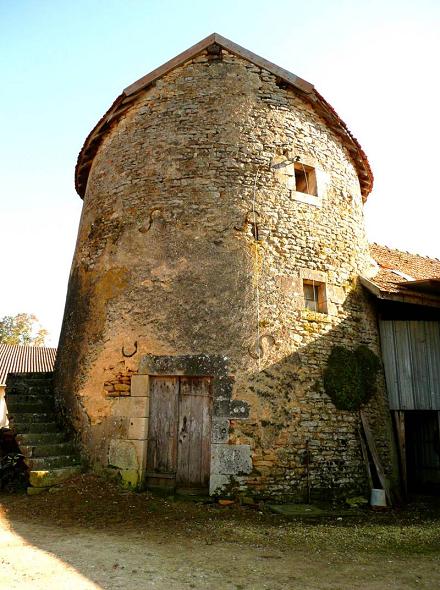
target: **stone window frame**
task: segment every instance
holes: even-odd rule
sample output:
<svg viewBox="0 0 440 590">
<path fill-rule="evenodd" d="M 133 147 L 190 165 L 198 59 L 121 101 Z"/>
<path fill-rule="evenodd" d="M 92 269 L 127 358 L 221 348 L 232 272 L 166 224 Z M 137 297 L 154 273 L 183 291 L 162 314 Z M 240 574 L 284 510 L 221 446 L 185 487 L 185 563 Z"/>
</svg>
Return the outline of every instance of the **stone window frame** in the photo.
<svg viewBox="0 0 440 590">
<path fill-rule="evenodd" d="M 300 161 L 294 163 L 295 178 L 296 192 L 300 192 L 312 196 L 317 197 L 318 195 L 316 176 L 316 171 L 315 167 L 307 165 Z M 306 190 L 300 190 L 300 183 L 302 183 L 303 180 L 306 186 L 301 186 L 301 188 Z"/>
<path fill-rule="evenodd" d="M 305 309 L 318 313 L 327 314 L 328 309 L 327 305 L 327 301 L 326 286 L 324 282 L 316 281 L 315 280 L 303 279 L 303 293 L 304 297 Z M 313 299 L 309 299 L 307 296 L 308 287 L 312 287 L 313 295 Z"/>
<path fill-rule="evenodd" d="M 326 195 L 329 178 L 327 174 L 322 170 L 315 159 L 306 155 L 301 155 L 293 156 L 292 150 L 283 150 L 283 153 L 274 155 L 271 162 L 271 168 L 275 177 L 282 187 L 288 190 L 292 200 L 308 204 L 317 207 L 322 207 L 323 201 Z M 296 179 L 297 171 L 304 167 L 309 173 L 313 172 L 313 180 L 316 187 L 315 194 L 308 194 L 296 190 Z"/>
<path fill-rule="evenodd" d="M 316 315 L 317 314 L 322 317 L 327 317 L 330 313 L 329 288 L 327 276 L 325 272 L 307 269 L 301 269 L 299 274 L 300 274 L 302 309 L 305 315 L 310 314 Z M 311 310 L 306 307 L 306 300 L 304 292 L 304 284 L 312 284 L 317 285 L 320 293 L 320 297 L 318 301 L 318 310 Z"/>
<path fill-rule="evenodd" d="M 322 207 L 324 199 L 326 195 L 327 183 L 327 176 L 320 167 L 319 167 L 314 159 L 304 156 L 297 156 L 293 164 L 293 173 L 291 181 L 294 185 L 290 192 L 292 200 L 318 207 Z M 309 176 L 312 172 L 315 185 L 314 194 L 301 192 L 296 190 L 296 170 L 304 169 Z"/>
</svg>

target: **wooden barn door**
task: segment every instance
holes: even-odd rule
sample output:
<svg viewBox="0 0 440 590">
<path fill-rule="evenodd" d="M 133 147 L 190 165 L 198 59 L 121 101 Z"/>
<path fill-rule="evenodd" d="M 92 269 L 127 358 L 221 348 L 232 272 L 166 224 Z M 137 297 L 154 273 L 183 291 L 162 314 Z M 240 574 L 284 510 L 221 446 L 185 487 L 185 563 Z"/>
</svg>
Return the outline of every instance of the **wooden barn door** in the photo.
<svg viewBox="0 0 440 590">
<path fill-rule="evenodd" d="M 211 385 L 209 377 L 150 377 L 150 410 L 147 461 L 147 487 L 176 487 L 181 491 L 204 492 L 209 487 L 211 424 Z"/>
</svg>

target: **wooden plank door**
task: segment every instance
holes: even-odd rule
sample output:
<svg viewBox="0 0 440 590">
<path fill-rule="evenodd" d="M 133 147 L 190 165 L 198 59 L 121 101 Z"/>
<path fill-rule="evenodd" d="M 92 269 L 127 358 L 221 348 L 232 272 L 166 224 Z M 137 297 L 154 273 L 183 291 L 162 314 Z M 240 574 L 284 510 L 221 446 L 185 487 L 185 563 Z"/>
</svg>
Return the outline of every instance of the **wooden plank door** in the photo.
<svg viewBox="0 0 440 590">
<path fill-rule="evenodd" d="M 211 418 L 211 384 L 209 378 L 197 377 L 180 377 L 178 443 L 176 485 L 181 490 L 206 491 L 209 486 L 210 464 Z"/>
<path fill-rule="evenodd" d="M 178 409 L 179 377 L 155 377 L 151 376 L 150 381 L 150 409 L 147 457 L 147 485 L 153 487 L 173 487 L 175 483 L 175 478 L 177 466 L 177 443 Z"/>
</svg>

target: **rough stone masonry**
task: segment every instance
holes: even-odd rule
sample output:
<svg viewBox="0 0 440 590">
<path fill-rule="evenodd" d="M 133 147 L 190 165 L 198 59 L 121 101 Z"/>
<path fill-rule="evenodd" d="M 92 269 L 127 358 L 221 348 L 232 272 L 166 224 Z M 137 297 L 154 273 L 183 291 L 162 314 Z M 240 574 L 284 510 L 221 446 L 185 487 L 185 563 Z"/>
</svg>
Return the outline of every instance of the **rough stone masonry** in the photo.
<svg viewBox="0 0 440 590">
<path fill-rule="evenodd" d="M 355 154 L 301 92 L 269 70 L 217 44 L 196 53 L 148 84 L 113 121 L 109 121 L 91 162 L 69 285 L 56 371 L 57 396 L 66 416 L 79 436 L 83 450 L 95 469 L 116 469 L 127 484 L 141 487 L 145 474 L 149 440 L 150 375 L 207 375 L 213 379 L 210 493 L 244 493 L 259 497 L 302 500 L 310 487 L 312 497 L 353 493 L 365 490 L 366 478 L 358 437 L 358 415 L 336 409 L 323 389 L 322 375 L 331 347 L 339 344 L 351 349 L 364 343 L 377 353 L 379 346 L 375 310 L 356 280 L 360 274 L 368 275 L 371 266 L 363 219 L 363 202 Z M 386 396 L 382 376 L 377 393 L 367 409 L 385 468 L 391 470 L 390 430 Z M 316 311 L 306 306 L 304 284 L 318 285 L 324 307 Z M 312 169 L 315 186 L 313 193 L 296 186 Z"/>
</svg>

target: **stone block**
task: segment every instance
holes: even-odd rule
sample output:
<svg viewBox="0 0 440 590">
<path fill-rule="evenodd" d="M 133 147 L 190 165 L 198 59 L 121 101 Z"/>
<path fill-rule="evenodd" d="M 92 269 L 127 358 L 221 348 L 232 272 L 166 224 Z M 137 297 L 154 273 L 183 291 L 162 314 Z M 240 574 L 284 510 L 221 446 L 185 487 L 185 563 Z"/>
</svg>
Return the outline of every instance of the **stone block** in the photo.
<svg viewBox="0 0 440 590">
<path fill-rule="evenodd" d="M 305 268 L 301 268 L 300 271 L 300 278 L 302 279 L 314 281 L 323 283 L 327 283 L 327 274 L 324 272 L 312 269 Z"/>
<path fill-rule="evenodd" d="M 239 445 L 213 444 L 211 448 L 211 474 L 234 475 L 250 473 L 252 470 L 252 463 L 250 445 Z"/>
<path fill-rule="evenodd" d="M 331 302 L 327 302 L 327 314 L 330 316 L 337 316 L 338 314 L 338 308 L 335 304 Z"/>
<path fill-rule="evenodd" d="M 148 418 L 141 418 L 133 417 L 129 418 L 127 439 L 143 440 L 147 439 L 148 435 Z"/>
<path fill-rule="evenodd" d="M 110 440 L 108 459 L 109 465 L 123 469 L 130 470 L 134 470 L 139 469 L 139 464 L 137 450 L 135 444 L 136 441 L 121 440 Z"/>
<path fill-rule="evenodd" d="M 217 495 L 222 494 L 225 489 L 229 485 L 230 481 L 230 476 L 221 474 L 211 474 L 209 487 L 209 491 L 210 495 Z"/>
<path fill-rule="evenodd" d="M 131 417 L 146 418 L 149 414 L 149 397 L 134 397 L 130 396 L 125 398 L 116 398 L 112 407 L 112 415 L 116 417 Z"/>
<path fill-rule="evenodd" d="M 122 397 L 129 397 L 130 395 L 130 391 L 128 390 L 124 391 L 120 391 L 112 390 L 114 391 L 109 391 L 106 393 L 107 397 L 113 398 Z"/>
<path fill-rule="evenodd" d="M 249 417 L 249 412 L 250 410 L 249 405 L 247 402 L 240 400 L 232 400 L 230 404 L 230 414 L 231 418 L 238 419 L 244 419 Z"/>
<path fill-rule="evenodd" d="M 146 465 L 146 460 L 147 448 L 148 440 L 130 440 L 129 442 L 134 446 L 137 458 L 139 470 L 141 472 L 145 471 Z"/>
<path fill-rule="evenodd" d="M 230 400 L 226 398 L 217 398 L 219 399 L 214 399 L 213 410 L 213 415 L 219 417 L 225 417 L 229 416 L 230 412 Z"/>
<path fill-rule="evenodd" d="M 131 379 L 131 395 L 134 397 L 149 397 L 149 375 L 133 375 Z"/>
<path fill-rule="evenodd" d="M 46 488 L 61 483 L 61 482 L 81 474 L 81 466 L 74 466 L 72 467 L 67 467 L 49 470 L 31 470 L 29 476 L 29 485 L 35 487 L 42 487 Z"/>
<path fill-rule="evenodd" d="M 212 443 L 227 443 L 229 436 L 229 420 L 222 418 L 214 418 L 212 424 Z"/>
<path fill-rule="evenodd" d="M 127 384 L 119 383 L 115 383 L 114 386 L 115 391 L 120 392 L 129 392 L 130 390 L 130 386 Z"/>
<path fill-rule="evenodd" d="M 345 303 L 346 295 L 344 288 L 334 285 L 330 285 L 330 283 L 327 287 L 327 292 L 328 298 L 331 302 L 341 304 Z"/>
</svg>

